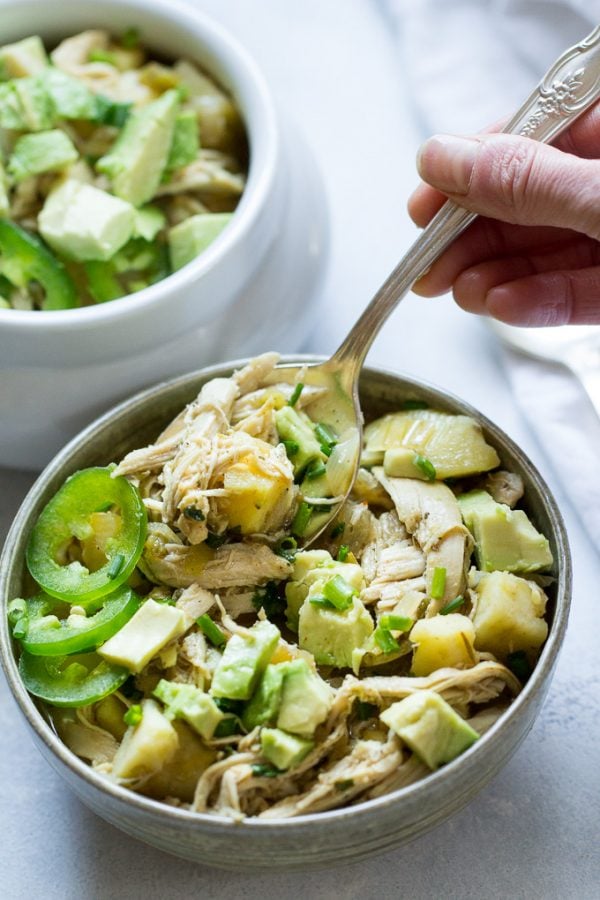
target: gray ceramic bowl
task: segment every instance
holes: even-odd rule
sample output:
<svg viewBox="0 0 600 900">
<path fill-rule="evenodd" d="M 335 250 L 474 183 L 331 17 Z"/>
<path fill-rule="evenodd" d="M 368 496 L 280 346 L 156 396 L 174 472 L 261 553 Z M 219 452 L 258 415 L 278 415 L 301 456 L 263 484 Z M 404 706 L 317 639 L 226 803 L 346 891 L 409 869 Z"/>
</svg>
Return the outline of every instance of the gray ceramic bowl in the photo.
<svg viewBox="0 0 600 900">
<path fill-rule="evenodd" d="M 72 472 L 86 466 L 106 464 L 133 448 L 149 442 L 210 377 L 229 375 L 238 362 L 203 370 L 147 390 L 98 419 L 63 449 L 41 475 L 22 505 L 8 537 L 0 565 L 0 600 L 2 604 L 0 639 L 3 666 L 17 704 L 30 725 L 34 739 L 41 752 L 88 807 L 123 831 L 163 850 L 202 863 L 232 869 L 301 869 L 359 860 L 408 841 L 431 828 L 467 804 L 500 769 L 526 737 L 546 695 L 565 632 L 571 593 L 571 563 L 563 522 L 547 486 L 528 459 L 503 432 L 468 405 L 441 390 L 384 370 L 365 369 L 361 382 L 363 407 L 369 418 L 392 409 L 406 398 L 423 399 L 435 407 L 477 417 L 489 441 L 496 447 L 506 467 L 524 477 L 526 507 L 539 528 L 549 537 L 555 561 L 555 582 L 550 591 L 550 633 L 532 678 L 504 716 L 466 753 L 424 780 L 375 800 L 344 809 L 279 821 L 249 821 L 241 824 L 222 818 L 171 808 L 107 782 L 76 757 L 57 738 L 43 713 L 21 685 L 5 614 L 6 602 L 21 593 L 24 573 L 24 551 L 28 535 L 43 506 Z"/>
</svg>

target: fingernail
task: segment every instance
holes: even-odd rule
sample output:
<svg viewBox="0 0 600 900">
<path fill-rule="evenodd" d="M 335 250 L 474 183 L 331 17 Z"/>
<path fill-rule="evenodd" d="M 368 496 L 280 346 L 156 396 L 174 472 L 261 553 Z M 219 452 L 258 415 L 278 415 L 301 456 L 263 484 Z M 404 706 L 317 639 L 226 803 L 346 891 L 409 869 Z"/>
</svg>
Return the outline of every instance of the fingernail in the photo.
<svg viewBox="0 0 600 900">
<path fill-rule="evenodd" d="M 468 192 L 479 143 L 476 138 L 468 138 L 445 134 L 432 136 L 419 149 L 417 157 L 417 166 L 419 173 L 423 180 L 445 193 L 458 194 L 464 194 Z"/>
</svg>

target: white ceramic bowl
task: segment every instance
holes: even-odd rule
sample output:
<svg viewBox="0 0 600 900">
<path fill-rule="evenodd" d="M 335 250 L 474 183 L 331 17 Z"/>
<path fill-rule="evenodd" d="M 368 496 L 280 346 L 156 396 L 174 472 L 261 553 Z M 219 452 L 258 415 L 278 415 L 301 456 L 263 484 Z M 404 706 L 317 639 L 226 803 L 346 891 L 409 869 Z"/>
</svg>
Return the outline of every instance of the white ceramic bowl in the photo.
<svg viewBox="0 0 600 900">
<path fill-rule="evenodd" d="M 216 24 L 175 0 L 21 0 L 0 0 L 1 43 L 9 42 L 37 32 L 50 45 L 85 28 L 104 27 L 117 33 L 132 25 L 140 30 L 143 43 L 167 57 L 187 57 L 201 64 L 229 90 L 243 115 L 250 145 L 250 163 L 247 186 L 231 224 L 203 255 L 166 279 L 131 296 L 97 306 L 65 311 L 37 312 L 0 310 L 0 465 L 40 469 L 63 444 L 105 408 L 144 385 L 220 359 L 273 347 L 297 350 L 309 324 L 310 302 L 324 267 L 327 229 L 324 193 L 312 159 L 291 124 L 277 111 L 262 75 L 241 46 Z"/>
<path fill-rule="evenodd" d="M 87 428 L 53 460 L 30 491 L 14 521 L 0 561 L 0 656 L 11 690 L 41 752 L 79 797 L 97 814 L 128 833 L 166 851 L 191 860 L 240 871 L 246 869 L 299 869 L 353 862 L 414 839 L 468 803 L 510 758 L 531 728 L 547 692 L 565 632 L 571 594 L 571 569 L 569 549 L 562 519 L 546 484 L 526 456 L 500 429 L 468 405 L 443 391 L 384 370 L 366 369 L 361 376 L 361 404 L 370 418 L 398 408 L 405 398 L 425 400 L 430 406 L 476 417 L 481 422 L 486 438 L 499 452 L 503 466 L 522 476 L 525 487 L 524 505 L 539 529 L 549 537 L 554 560 L 554 582 L 548 587 L 550 632 L 530 680 L 502 717 L 466 753 L 420 781 L 376 799 L 338 810 L 281 820 L 250 819 L 240 823 L 221 816 L 210 816 L 170 807 L 111 783 L 71 753 L 55 734 L 45 715 L 20 682 L 6 617 L 6 603 L 24 591 L 24 553 L 29 534 L 43 507 L 73 471 L 92 465 L 104 465 L 151 440 L 197 394 L 202 384 L 213 377 L 229 376 L 239 362 L 216 366 L 152 388 L 118 407 Z"/>
</svg>

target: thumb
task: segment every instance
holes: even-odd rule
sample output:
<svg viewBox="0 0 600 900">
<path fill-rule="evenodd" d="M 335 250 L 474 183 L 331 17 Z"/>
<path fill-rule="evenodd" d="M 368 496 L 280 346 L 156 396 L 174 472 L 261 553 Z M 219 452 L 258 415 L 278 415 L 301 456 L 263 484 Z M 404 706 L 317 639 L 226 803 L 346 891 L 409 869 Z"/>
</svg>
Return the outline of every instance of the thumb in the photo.
<svg viewBox="0 0 600 900">
<path fill-rule="evenodd" d="M 600 240 L 600 216 L 596 199 L 600 192 L 600 161 L 583 159 L 524 137 L 501 134 L 483 134 L 466 137 L 438 134 L 426 141 L 419 151 L 417 163 L 420 175 L 424 180 L 462 206 L 481 215 L 516 224 L 566 227 Z"/>
</svg>

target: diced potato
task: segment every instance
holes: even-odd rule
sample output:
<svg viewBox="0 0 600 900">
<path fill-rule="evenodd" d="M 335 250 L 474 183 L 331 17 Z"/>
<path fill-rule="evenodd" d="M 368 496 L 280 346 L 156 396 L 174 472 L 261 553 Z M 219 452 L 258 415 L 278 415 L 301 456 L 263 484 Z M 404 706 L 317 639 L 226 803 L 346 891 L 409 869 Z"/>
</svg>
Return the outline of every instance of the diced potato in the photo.
<svg viewBox="0 0 600 900">
<path fill-rule="evenodd" d="M 185 802 L 192 802 L 196 785 L 199 778 L 206 768 L 216 760 L 216 751 L 206 747 L 198 735 L 194 734 L 185 723 L 175 720 L 172 724 L 178 738 L 178 746 L 174 754 L 166 762 L 157 773 L 144 783 L 140 792 L 156 799 L 162 799 L 166 796 L 175 797 Z"/>
<path fill-rule="evenodd" d="M 142 702 L 142 718 L 139 724 L 128 729 L 113 761 L 112 775 L 118 779 L 129 779 L 142 778 L 158 772 L 174 755 L 179 745 L 178 733 L 160 710 L 158 704 L 149 698 Z"/>
<path fill-rule="evenodd" d="M 420 620 L 415 624 L 410 634 L 410 639 L 416 646 L 414 653 L 411 670 L 414 676 L 426 676 L 442 667 L 463 668 L 471 668 L 477 661 L 474 649 L 475 630 L 472 621 L 462 614 L 447 614 Z"/>
<path fill-rule="evenodd" d="M 114 693 L 106 697 L 95 706 L 95 716 L 97 724 L 102 728 L 110 733 L 118 740 L 122 739 L 127 729 L 123 717 L 127 710 L 125 705 Z"/>
<path fill-rule="evenodd" d="M 543 591 L 536 583 L 509 573 L 496 571 L 482 576 L 476 588 L 478 598 L 474 617 L 475 637 L 475 644 L 478 649 L 490 652 L 502 660 L 510 653 L 521 650 L 530 653 L 538 650 L 548 635 L 548 626 L 543 617 L 545 612 L 547 597 Z"/>
</svg>

